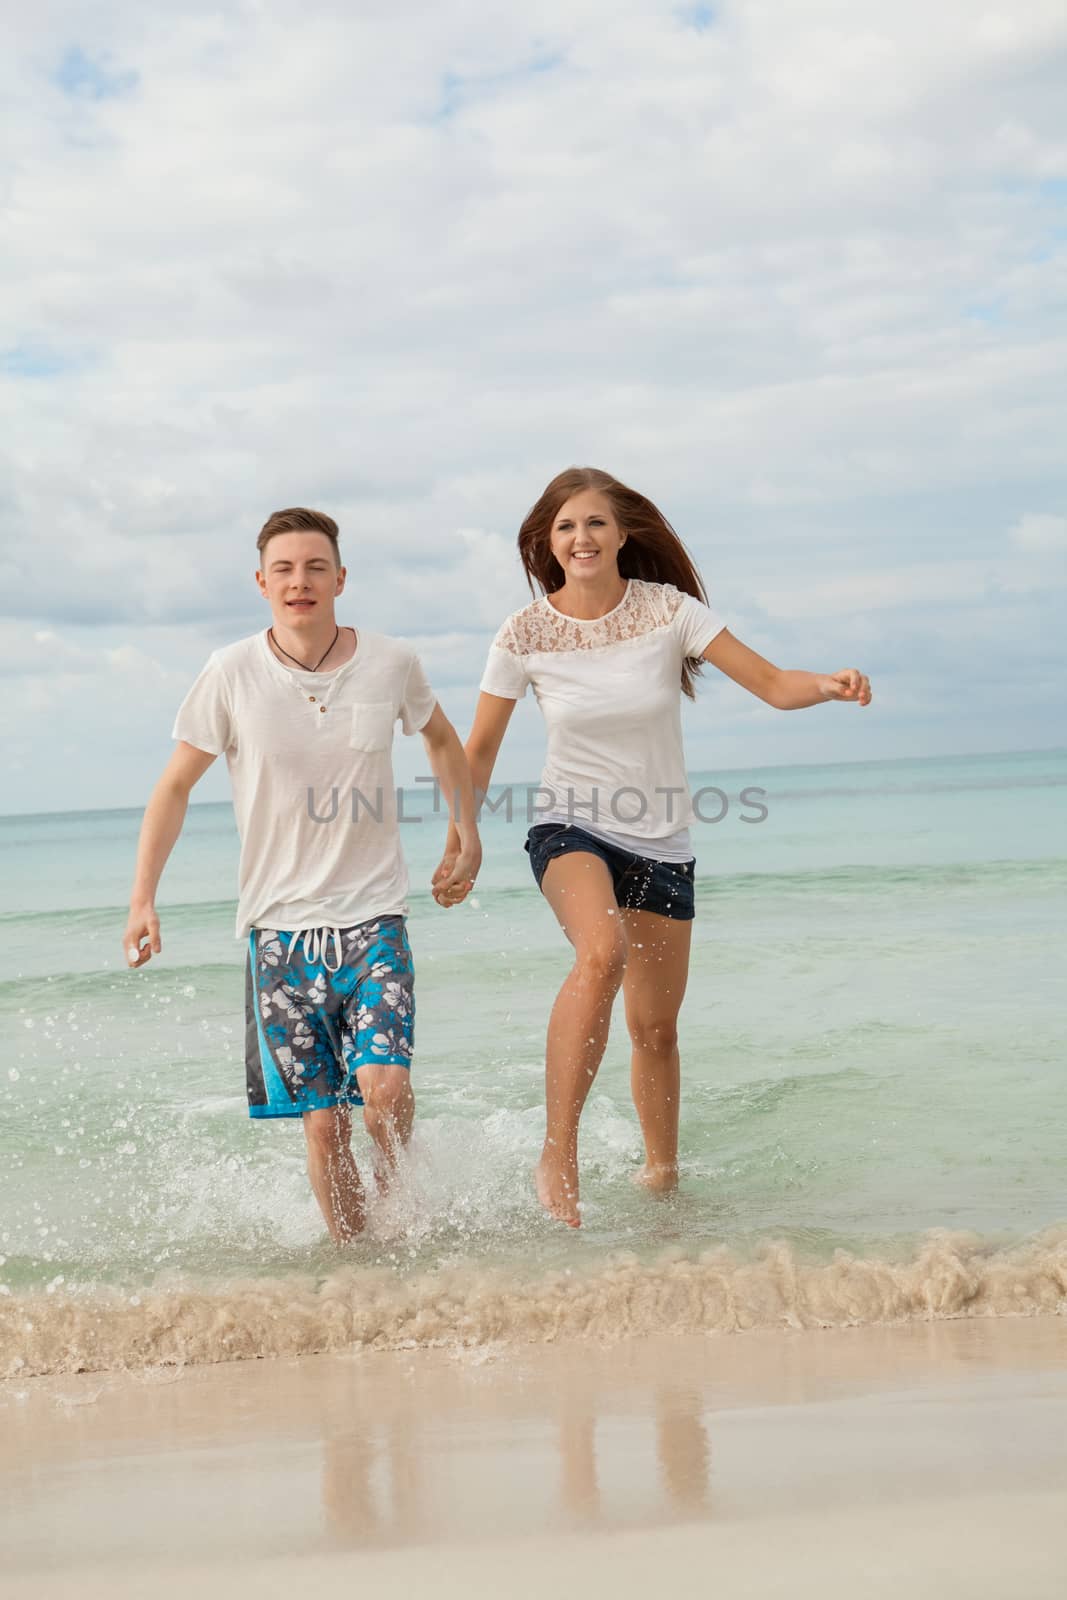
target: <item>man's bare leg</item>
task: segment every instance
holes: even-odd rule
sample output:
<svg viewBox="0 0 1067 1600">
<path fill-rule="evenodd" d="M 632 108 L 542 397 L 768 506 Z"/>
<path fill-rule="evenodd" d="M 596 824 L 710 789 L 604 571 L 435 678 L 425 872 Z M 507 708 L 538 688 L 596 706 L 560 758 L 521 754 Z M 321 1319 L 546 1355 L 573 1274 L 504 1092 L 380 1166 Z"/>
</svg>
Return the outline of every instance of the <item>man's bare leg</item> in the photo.
<svg viewBox="0 0 1067 1600">
<path fill-rule="evenodd" d="M 395 1173 L 399 1153 L 409 1142 L 412 1130 L 415 1107 L 409 1069 L 398 1065 L 367 1064 L 356 1069 L 356 1078 L 364 1103 L 364 1122 L 381 1158 L 377 1168 L 379 1185 L 384 1191 Z"/>
<path fill-rule="evenodd" d="M 573 1227 L 579 1226 L 578 1129 L 581 1112 L 606 1047 L 613 1003 L 622 979 L 627 957 L 626 936 L 615 897 L 611 875 L 602 858 L 579 850 L 550 860 L 541 887 L 575 951 L 575 962 L 557 997 L 549 1022 L 546 1052 L 546 1140 L 535 1174 L 538 1197 L 549 1214 Z"/>
<path fill-rule="evenodd" d="M 680 1062 L 678 1048 L 677 1021 L 686 988 L 689 968 L 692 922 L 675 920 L 649 912 L 629 910 L 623 913 L 630 949 L 624 981 L 625 1012 L 632 1045 L 631 1088 L 643 1134 L 647 1161 L 637 1180 L 653 1191 L 666 1192 L 676 1188 L 680 1093 Z"/>
<path fill-rule="evenodd" d="M 362 1231 L 365 1218 L 363 1186 L 351 1150 L 351 1114 L 345 1106 L 303 1113 L 303 1122 L 308 1152 L 308 1172 L 312 1187 L 333 1241 L 338 1244 L 347 1243 Z"/>
</svg>

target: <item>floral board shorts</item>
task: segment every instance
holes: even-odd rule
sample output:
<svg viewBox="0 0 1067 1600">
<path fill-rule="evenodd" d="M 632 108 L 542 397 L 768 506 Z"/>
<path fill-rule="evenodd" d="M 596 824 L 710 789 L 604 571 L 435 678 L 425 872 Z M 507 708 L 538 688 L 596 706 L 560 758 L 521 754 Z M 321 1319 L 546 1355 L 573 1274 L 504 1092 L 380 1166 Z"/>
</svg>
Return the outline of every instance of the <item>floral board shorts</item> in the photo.
<svg viewBox="0 0 1067 1600">
<path fill-rule="evenodd" d="M 250 932 L 246 985 L 246 1064 L 249 1111 L 252 1118 L 296 1117 L 308 1111 L 363 1103 L 355 1073 L 362 1067 L 373 1064 L 411 1066 L 414 1030 L 414 965 L 403 916 L 394 915 L 346 928 L 317 928 L 297 931 L 254 929 Z"/>
</svg>

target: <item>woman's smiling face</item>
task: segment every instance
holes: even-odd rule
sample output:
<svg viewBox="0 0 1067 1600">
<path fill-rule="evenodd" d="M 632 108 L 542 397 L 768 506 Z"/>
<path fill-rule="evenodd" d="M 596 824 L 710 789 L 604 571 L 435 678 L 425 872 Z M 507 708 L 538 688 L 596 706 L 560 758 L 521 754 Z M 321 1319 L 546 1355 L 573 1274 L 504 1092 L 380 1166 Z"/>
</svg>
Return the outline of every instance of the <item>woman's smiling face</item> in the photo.
<svg viewBox="0 0 1067 1600">
<path fill-rule="evenodd" d="M 553 522 L 550 539 L 552 551 L 568 582 L 581 582 L 611 574 L 618 575 L 617 558 L 626 537 L 621 532 L 610 500 L 603 493 L 589 489 L 575 494 L 561 506 Z"/>
</svg>

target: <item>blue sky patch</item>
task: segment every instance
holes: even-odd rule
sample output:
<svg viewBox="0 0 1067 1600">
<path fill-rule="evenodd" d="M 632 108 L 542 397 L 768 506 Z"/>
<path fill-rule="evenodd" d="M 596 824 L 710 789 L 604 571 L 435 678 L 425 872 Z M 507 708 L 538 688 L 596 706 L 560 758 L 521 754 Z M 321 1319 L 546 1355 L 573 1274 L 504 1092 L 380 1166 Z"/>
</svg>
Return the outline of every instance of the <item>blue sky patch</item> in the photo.
<svg viewBox="0 0 1067 1600">
<path fill-rule="evenodd" d="M 50 378 L 71 371 L 81 364 L 78 360 L 41 343 L 26 341 L 4 349 L 0 349 L 0 375 L 7 377 L 24 378 Z"/>
<path fill-rule="evenodd" d="M 991 299 L 983 301 L 974 301 L 964 306 L 964 316 L 969 320 L 980 322 L 992 326 L 1002 324 L 1005 318 L 1003 306 L 999 301 Z"/>
<path fill-rule="evenodd" d="M 465 75 L 446 71 L 441 82 L 441 96 L 433 117 L 434 122 L 446 120 L 472 99 L 521 83 L 525 80 L 545 75 L 560 66 L 565 58 L 561 53 L 544 51 L 514 66 L 495 73 Z"/>
<path fill-rule="evenodd" d="M 138 74 L 131 70 L 119 70 L 105 57 L 93 58 L 79 46 L 72 46 L 66 51 L 54 76 L 54 81 L 69 97 L 97 102 L 129 95 L 135 90 L 139 81 Z"/>
<path fill-rule="evenodd" d="M 706 32 L 713 26 L 716 20 L 716 7 L 698 0 L 698 3 L 688 4 L 681 8 L 679 15 L 684 26 L 698 32 Z"/>
</svg>

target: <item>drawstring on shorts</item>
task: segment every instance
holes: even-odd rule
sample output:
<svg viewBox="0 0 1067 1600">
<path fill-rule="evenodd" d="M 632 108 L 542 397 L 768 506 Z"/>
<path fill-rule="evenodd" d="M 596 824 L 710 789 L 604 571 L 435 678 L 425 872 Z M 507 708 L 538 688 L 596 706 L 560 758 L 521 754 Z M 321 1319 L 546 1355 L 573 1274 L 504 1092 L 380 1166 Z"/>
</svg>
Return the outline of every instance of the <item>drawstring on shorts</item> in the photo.
<svg viewBox="0 0 1067 1600">
<path fill-rule="evenodd" d="M 343 956 L 340 930 L 337 926 L 330 928 L 324 927 L 294 930 L 290 935 L 287 953 L 287 960 L 291 959 L 293 949 L 298 939 L 302 938 L 305 957 L 312 964 L 321 964 L 328 973 L 336 973 L 343 963 Z M 332 936 L 337 963 L 331 967 L 328 958 L 328 944 Z"/>
</svg>

